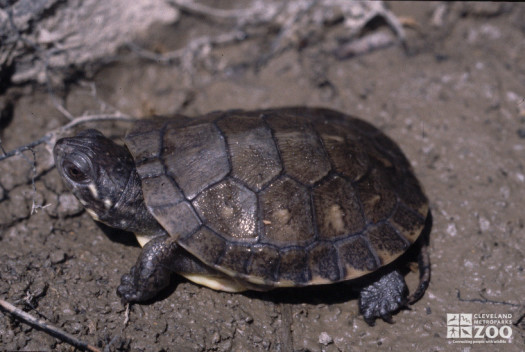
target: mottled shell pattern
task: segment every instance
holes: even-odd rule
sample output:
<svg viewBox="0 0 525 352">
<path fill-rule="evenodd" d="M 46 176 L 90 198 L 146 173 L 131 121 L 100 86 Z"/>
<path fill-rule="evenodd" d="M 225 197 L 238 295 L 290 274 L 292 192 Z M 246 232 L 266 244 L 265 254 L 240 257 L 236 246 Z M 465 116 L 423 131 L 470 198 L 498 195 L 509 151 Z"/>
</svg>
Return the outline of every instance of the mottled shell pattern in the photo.
<svg viewBox="0 0 525 352">
<path fill-rule="evenodd" d="M 428 201 L 407 160 L 398 146 L 381 131 L 364 121 L 332 110 L 307 108 L 284 108 L 267 110 L 215 112 L 195 118 L 181 116 L 170 119 L 151 119 L 138 122 L 124 139 L 133 156 L 142 182 L 144 198 L 149 210 L 158 221 L 181 246 L 208 265 L 229 275 L 258 285 L 277 286 L 300 286 L 331 283 L 356 278 L 373 271 L 395 260 L 416 240 L 423 229 L 428 210 Z"/>
</svg>

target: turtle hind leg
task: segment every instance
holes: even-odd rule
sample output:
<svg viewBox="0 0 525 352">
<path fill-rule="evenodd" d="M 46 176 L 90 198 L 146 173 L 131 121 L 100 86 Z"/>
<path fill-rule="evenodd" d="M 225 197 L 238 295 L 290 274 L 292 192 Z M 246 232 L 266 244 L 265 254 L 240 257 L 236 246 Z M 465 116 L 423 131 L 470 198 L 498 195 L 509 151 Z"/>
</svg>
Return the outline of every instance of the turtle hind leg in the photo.
<svg viewBox="0 0 525 352">
<path fill-rule="evenodd" d="M 375 323 L 375 319 L 380 317 L 385 321 L 392 322 L 392 314 L 402 308 L 407 306 L 407 299 L 408 289 L 401 273 L 397 270 L 393 270 L 383 275 L 369 285 L 362 288 L 359 295 L 359 309 L 365 320 L 372 327 Z"/>
<path fill-rule="evenodd" d="M 424 294 L 429 285 L 431 277 L 431 268 L 429 250 L 429 236 L 432 225 L 432 213 L 429 211 L 426 221 L 424 230 L 419 239 L 420 243 L 420 250 L 418 256 L 419 278 L 419 282 L 418 286 L 414 292 L 408 297 L 408 303 L 413 304 L 419 300 Z"/>
<path fill-rule="evenodd" d="M 419 282 L 418 286 L 414 292 L 408 297 L 408 303 L 412 305 L 420 299 L 421 299 L 429 285 L 431 275 L 430 258 L 427 244 L 422 244 L 420 252 L 418 257 L 419 277 Z"/>
<path fill-rule="evenodd" d="M 163 289 L 169 285 L 172 273 L 169 265 L 177 254 L 179 247 L 169 236 L 165 235 L 151 239 L 144 247 L 135 265 L 131 268 L 130 273 L 122 276 L 121 283 L 117 289 L 117 293 L 121 298 L 124 304 L 131 302 L 138 302 L 145 301 L 154 297 Z"/>
</svg>

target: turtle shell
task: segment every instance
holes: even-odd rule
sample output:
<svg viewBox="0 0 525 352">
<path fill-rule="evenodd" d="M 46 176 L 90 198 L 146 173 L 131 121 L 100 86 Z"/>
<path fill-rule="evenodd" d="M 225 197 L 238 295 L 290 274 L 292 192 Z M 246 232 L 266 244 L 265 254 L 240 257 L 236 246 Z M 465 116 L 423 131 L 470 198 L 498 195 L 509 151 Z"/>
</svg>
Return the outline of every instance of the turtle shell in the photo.
<svg viewBox="0 0 525 352">
<path fill-rule="evenodd" d="M 157 220 L 180 245 L 206 264 L 227 274 L 259 285 L 274 286 L 299 286 L 330 283 L 356 278 L 373 271 L 395 260 L 416 240 L 423 229 L 428 210 L 428 201 L 406 158 L 398 146 L 378 129 L 364 121 L 332 110 L 312 108 L 284 108 L 267 110 L 215 112 L 195 118 L 180 116 L 170 119 L 152 119 L 139 121 L 124 139 L 132 154 L 141 178 L 146 205 Z"/>
</svg>

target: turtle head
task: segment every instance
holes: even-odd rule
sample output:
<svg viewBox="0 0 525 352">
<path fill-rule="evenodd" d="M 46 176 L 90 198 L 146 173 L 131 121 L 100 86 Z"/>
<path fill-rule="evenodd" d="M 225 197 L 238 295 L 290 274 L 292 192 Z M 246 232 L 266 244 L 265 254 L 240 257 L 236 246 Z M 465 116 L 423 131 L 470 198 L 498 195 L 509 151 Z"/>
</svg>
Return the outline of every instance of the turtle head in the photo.
<svg viewBox="0 0 525 352">
<path fill-rule="evenodd" d="M 64 138 L 57 141 L 54 147 L 54 154 L 55 164 L 66 186 L 79 200 L 93 218 L 110 226 L 135 232 L 137 218 L 150 216 L 145 207 L 140 182 L 133 159 L 126 147 L 117 144 L 97 130 L 90 129 L 83 131 L 74 137 Z"/>
</svg>

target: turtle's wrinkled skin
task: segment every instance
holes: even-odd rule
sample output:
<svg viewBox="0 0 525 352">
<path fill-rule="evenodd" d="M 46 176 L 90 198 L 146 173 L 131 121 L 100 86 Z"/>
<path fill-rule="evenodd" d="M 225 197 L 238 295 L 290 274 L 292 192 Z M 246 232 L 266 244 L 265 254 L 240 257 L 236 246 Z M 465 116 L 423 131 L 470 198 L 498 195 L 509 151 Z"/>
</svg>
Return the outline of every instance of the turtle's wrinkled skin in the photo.
<svg viewBox="0 0 525 352">
<path fill-rule="evenodd" d="M 249 289 L 266 290 L 277 287 L 296 287 L 345 281 L 355 284 L 357 278 L 372 278 L 354 287 L 360 292 L 360 310 L 370 324 L 378 317 L 389 320 L 392 313 L 422 296 L 429 282 L 429 267 L 426 241 L 422 245 L 420 259 L 420 286 L 410 298 L 403 277 L 395 265 L 387 265 L 395 260 L 417 240 L 430 216 L 427 199 L 407 160 L 398 146 L 378 129 L 359 119 L 328 109 L 300 108 L 284 108 L 267 110 L 214 112 L 197 118 L 148 119 L 137 122 L 125 138 L 125 146 L 117 145 L 95 130 L 86 130 L 75 137 L 59 139 L 54 149 L 56 165 L 65 182 L 94 218 L 111 226 L 135 232 L 144 249 L 129 275 L 124 275 L 118 291 L 124 302 L 143 301 L 151 298 L 168 285 L 172 270 L 195 282 L 217 289 L 233 292 Z"/>
</svg>

